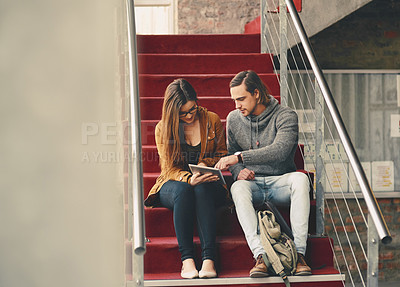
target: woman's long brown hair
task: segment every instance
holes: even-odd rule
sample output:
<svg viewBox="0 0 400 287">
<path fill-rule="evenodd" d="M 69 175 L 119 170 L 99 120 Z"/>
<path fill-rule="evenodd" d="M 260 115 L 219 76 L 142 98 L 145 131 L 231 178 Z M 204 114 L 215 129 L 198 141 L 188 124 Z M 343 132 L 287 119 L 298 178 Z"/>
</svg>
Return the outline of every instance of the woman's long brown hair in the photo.
<svg viewBox="0 0 400 287">
<path fill-rule="evenodd" d="M 162 116 L 161 120 L 162 126 L 161 131 L 162 155 L 165 159 L 160 161 L 162 169 L 169 169 L 175 166 L 183 166 L 184 161 L 180 142 L 179 129 L 179 112 L 181 107 L 189 101 L 197 101 L 197 95 L 193 87 L 184 79 L 176 79 L 167 86 L 164 96 L 164 101 L 162 111 Z"/>
</svg>

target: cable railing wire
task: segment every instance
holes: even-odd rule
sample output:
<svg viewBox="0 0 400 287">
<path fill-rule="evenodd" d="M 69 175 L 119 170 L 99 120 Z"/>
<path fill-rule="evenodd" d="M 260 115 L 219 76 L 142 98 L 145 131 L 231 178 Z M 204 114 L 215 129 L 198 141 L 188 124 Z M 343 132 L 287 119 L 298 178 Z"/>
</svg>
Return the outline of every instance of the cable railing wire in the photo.
<svg viewBox="0 0 400 287">
<path fill-rule="evenodd" d="M 289 94 L 293 103 L 293 98 L 292 94 L 290 90 L 288 90 L 288 94 Z M 282 84 L 277 73 L 275 73 L 277 76 L 278 82 L 279 82 L 281 86 Z M 268 45 L 267 44 L 268 51 L 272 56 L 272 52 Z M 271 29 L 270 31 L 268 24 L 267 26 L 268 30 L 270 35 L 272 36 L 272 34 Z M 272 61 L 275 72 L 277 70 L 275 65 L 274 61 Z M 300 152 L 303 159 L 305 158 L 303 153 L 300 148 Z M 306 175 L 307 175 L 310 181 L 311 181 L 311 176 L 308 172 Z M 300 128 L 304 137 L 305 138 L 306 138 L 304 135 L 304 131 L 301 126 Z M 279 56 L 278 60 L 280 65 L 282 65 L 280 58 Z M 274 24 L 275 30 L 276 34 L 277 32 L 277 30 L 275 25 Z M 309 148 L 309 144 L 306 143 L 306 147 Z M 276 51 L 276 47 L 274 43 L 273 42 L 274 48 Z M 290 72 L 290 69 L 289 70 Z M 304 108 L 303 109 L 304 111 Z"/>
<path fill-rule="evenodd" d="M 362 244 L 362 242 L 355 223 L 346 200 L 345 200 L 344 200 L 348 213 L 356 234 L 365 258 L 367 257 L 366 253 Z M 345 167 L 339 151 L 337 147 L 338 146 L 336 141 L 332 134 L 332 132 L 329 127 L 330 126 L 326 123 L 335 147 L 340 158 L 340 161 L 345 172 L 347 181 L 351 184 L 350 178 L 346 168 Z M 304 61 L 303 53 L 302 54 L 298 44 L 296 44 L 304 64 L 305 69 L 307 66 Z M 332 159 L 329 154 L 330 165 L 334 168 L 335 173 L 337 172 Z M 342 187 L 340 184 L 340 191 L 344 199 L 345 199 L 344 192 Z M 310 97 L 306 91 L 306 97 L 309 103 L 311 107 Z M 298 74 L 300 74 L 298 66 L 296 61 L 294 61 Z M 288 21 L 292 34 L 293 32 L 292 26 L 290 21 Z M 289 49 L 294 60 L 295 58 L 292 49 Z M 306 112 L 305 117 L 307 123 L 311 122 L 308 119 Z M 311 82 L 310 72 L 309 74 L 307 69 L 306 69 L 308 76 Z M 305 89 L 304 83 L 305 82 L 301 81 L 304 89 Z M 349 240 L 347 232 L 345 231 L 346 235 L 347 239 Z M 353 249 L 351 249 L 353 256 L 355 256 Z M 315 142 L 314 134 L 312 132 L 312 136 Z M 312 111 L 315 118 L 315 112 L 313 109 Z M 324 120 L 326 121 L 326 117 L 323 115 Z M 331 194 L 334 195 L 331 187 Z M 301 103 L 303 111 L 305 109 Z M 358 264 L 356 264 L 359 271 L 360 272 Z M 293 87 L 298 91 L 296 86 Z M 362 211 L 361 207 L 359 206 L 360 211 Z M 344 219 L 341 218 L 342 224 Z M 299 102 L 302 103 L 302 102 L 299 98 Z M 350 188 L 354 191 L 353 187 Z M 364 221 L 365 223 L 365 219 L 363 215 Z M 315 89 L 314 86 L 311 87 Z M 358 205 L 359 203 L 357 199 Z M 331 186 L 331 184 L 328 185 Z"/>
<path fill-rule="evenodd" d="M 347 260 L 344 252 L 344 248 L 343 248 L 341 243 L 340 238 L 335 225 L 334 226 L 334 222 L 330 208 L 328 203 L 326 206 L 328 213 L 330 217 L 333 228 L 332 228 L 336 236 L 337 242 L 339 246 L 339 249 L 342 254 L 344 261 L 348 274 L 351 274 L 351 271 Z M 335 259 L 336 257 L 337 267 L 340 273 L 342 271 L 338 262 L 337 257 L 335 252 L 333 252 Z M 354 282 L 352 276 L 349 276 L 350 279 L 353 287 L 354 285 L 355 287 Z M 334 251 L 334 247 L 331 245 L 332 250 Z"/>
<path fill-rule="evenodd" d="M 310 146 L 307 141 L 307 138 L 304 133 L 304 131 L 301 126 L 300 128 L 305 141 L 306 149 L 307 147 L 310 153 Z M 308 100 L 310 106 L 312 106 L 308 93 L 303 81 L 301 79 L 302 86 L 305 91 L 307 100 Z M 304 58 L 299 48 L 299 44 L 296 44 L 300 54 L 303 61 L 304 67 L 307 67 L 305 63 Z M 300 98 L 299 97 L 299 102 L 301 105 L 301 111 L 305 111 L 304 107 Z M 331 137 L 334 142 L 334 145 L 337 149 L 337 145 L 331 131 L 330 131 Z M 295 38 L 291 23 L 292 22 L 288 21 L 290 28 L 294 38 Z M 274 29 L 276 34 L 278 34 L 278 32 L 274 21 L 272 21 Z M 294 104 L 293 96 L 289 88 L 288 93 Z M 296 61 L 294 61 L 298 75 L 300 72 Z M 306 123 L 311 123 L 308 119 L 307 113 L 304 113 L 306 121 Z M 299 95 L 299 93 L 296 85 L 293 85 L 297 93 L 295 94 Z M 294 60 L 295 58 L 292 49 L 289 49 Z M 313 142 L 315 142 L 315 138 L 313 133 L 311 133 Z M 291 69 L 288 70 L 293 79 L 293 74 Z M 311 78 L 307 68 L 306 70 L 308 75 L 311 83 Z M 312 111 L 315 119 L 316 117 L 315 112 L 313 109 Z M 349 181 L 349 176 L 346 170 L 346 176 Z M 352 217 L 351 218 L 354 227 L 356 227 Z M 271 36 L 272 34 L 268 26 L 267 26 Z M 343 190 L 341 188 L 341 192 L 344 198 Z M 286 35 L 283 35 L 286 37 L 286 41 L 289 41 Z M 316 168 L 313 161 L 314 171 Z M 274 49 L 277 50 L 276 46 L 274 44 Z M 303 159 L 305 159 L 303 152 L 302 154 Z M 364 255 L 365 253 L 364 248 L 362 248 Z M 315 87 L 312 85 L 314 91 L 315 93 Z M 280 66 L 282 63 L 279 58 Z M 347 203 L 346 204 L 347 209 L 349 210 Z M 359 239 L 359 236 L 357 231 L 357 235 Z M 339 150 L 337 150 L 337 151 L 339 155 Z M 323 115 L 324 119 L 326 117 Z M 336 173 L 336 169 L 334 167 L 335 171 Z M 344 168 L 343 161 L 342 163 Z M 330 129 L 328 125 L 329 131 Z M 332 159 L 331 162 L 332 165 Z M 360 209 L 361 211 L 361 206 Z"/>
<path fill-rule="evenodd" d="M 330 178 L 326 175 L 327 185 L 335 207 L 339 212 L 339 208 L 336 197 L 340 194 L 346 207 L 351 223 L 353 227 L 364 258 L 368 263 L 368 258 L 365 251 L 359 232 L 346 198 L 345 193 L 353 195 L 361 215 L 361 217 L 368 230 L 368 225 L 350 177 L 350 172 L 351 164 L 348 171 L 345 164 L 346 159 L 342 158 L 337 140 L 334 136 L 325 114 L 322 113 L 323 122 L 327 128 L 328 134 L 335 150 L 338 155 L 340 164 L 345 175 L 345 179 L 348 184 L 349 192 L 343 190 L 342 186 L 339 182 L 339 192 L 333 190 Z M 288 91 L 288 96 L 295 106 L 295 95 L 300 105 L 299 109 L 304 112 L 302 122 L 308 126 L 312 123 L 300 97 L 305 97 L 311 109 L 312 115 L 316 118 L 315 112 L 318 108 L 316 101 L 313 110 L 312 105 L 308 91 L 293 52 L 293 49 L 289 49 L 292 57 L 298 77 L 305 94 L 301 96 L 296 84 L 293 84 L 294 92 L 294 96 L 289 88 Z M 358 273 L 364 286 L 365 284 L 360 267 L 357 260 L 347 229 L 342 216 L 338 211 L 338 215 L 353 258 Z M 306 150 L 311 154 L 311 148 L 308 142 L 307 131 L 311 136 L 311 141 L 315 142 L 315 131 L 307 130 L 300 126 L 301 135 L 305 144 L 305 151 L 301 152 L 303 160 L 306 162 L 305 154 Z M 344 258 L 348 273 L 352 275 L 346 257 L 343 252 L 342 243 L 337 231 L 337 227 L 334 222 L 328 201 L 324 199 L 328 210 L 336 237 Z M 295 45 L 298 51 L 313 91 L 316 93 L 316 89 L 313 81 L 308 69 L 299 45 L 296 43 Z M 335 166 L 338 162 L 333 159 L 328 151 L 328 159 L 324 156 L 328 163 L 325 163 L 322 168 L 326 169 L 326 165 L 330 164 L 335 174 L 338 174 Z M 290 19 L 288 19 L 288 25 L 294 39 L 295 37 Z M 273 34 L 269 25 L 265 25 L 271 39 L 273 39 Z M 279 35 L 273 18 L 271 22 L 275 31 L 275 35 Z M 295 76 L 290 67 L 288 70 L 293 83 Z M 324 104 L 318 102 L 319 108 L 323 111 Z M 271 40 L 274 50 L 278 51 L 275 45 L 275 41 Z M 281 57 L 277 57 L 279 65 L 282 66 Z M 335 261 L 339 267 L 338 260 L 334 251 Z M 267 46 L 268 52 L 273 54 L 268 44 Z M 278 70 L 273 60 L 274 70 Z M 315 159 L 312 163 L 315 171 Z M 284 35 L 287 42 L 289 42 L 287 35 Z M 354 279 L 350 276 L 353 285 L 354 287 Z M 265 10 L 272 11 L 267 6 Z M 279 83 L 282 84 L 277 74 Z M 325 149 L 329 146 L 325 143 Z M 278 6 L 278 4 L 273 6 Z"/>
<path fill-rule="evenodd" d="M 354 195 L 360 210 L 361 211 L 362 209 L 360 205 L 359 201 L 356 195 L 351 183 L 349 174 L 344 166 L 343 161 L 341 161 L 343 165 L 343 169 L 345 172 L 347 181 L 348 181 L 351 186 L 350 190 L 352 191 Z M 338 145 L 327 122 L 325 115 L 323 113 L 322 117 L 323 116 L 325 123 L 329 131 L 331 138 L 332 139 L 337 152 L 339 156 L 341 156 L 339 151 L 337 147 L 338 147 Z M 298 44 L 296 43 L 295 47 L 296 46 L 298 50 L 302 60 L 306 72 L 311 83 L 313 83 L 312 82 L 309 71 L 306 67 L 308 67 L 307 66 L 304 59 L 303 54 Z M 288 25 L 291 31 L 293 38 L 295 38 L 295 36 L 292 25 L 292 23 L 289 18 L 288 21 Z M 295 60 L 293 61 L 296 67 L 296 70 L 300 76 L 300 73 L 299 68 L 296 61 Z M 306 90 L 306 92 L 306 97 L 308 101 L 310 106 L 312 106 L 309 95 L 308 94 Z M 306 112 L 305 114 L 305 118 L 307 123 L 311 123 L 308 119 Z M 289 49 L 293 59 L 295 59 L 292 49 Z M 367 227 L 367 222 L 362 212 L 362 217 Z M 307 90 L 304 84 L 304 83 L 301 79 L 300 81 L 303 85 L 303 89 Z M 314 117 L 315 119 L 316 117 L 315 112 L 316 111 L 312 110 Z M 314 85 L 310 85 L 313 87 L 314 94 L 316 91 Z M 297 92 L 297 88 L 295 84 L 294 87 Z M 286 35 L 286 41 L 288 41 L 288 39 Z M 300 99 L 299 98 L 299 102 L 302 103 Z M 302 109 L 304 112 L 304 109 L 302 105 Z M 274 26 L 276 30 L 276 25 L 274 25 Z M 334 168 L 334 169 L 336 173 L 336 169 Z M 291 72 L 291 69 L 288 70 Z M 314 141 L 316 140 L 313 137 Z M 302 79 L 301 77 L 298 78 Z"/>
<path fill-rule="evenodd" d="M 368 225 L 364 215 L 358 199 L 356 195 L 348 172 L 344 165 L 343 161 L 341 161 L 343 169 L 344 170 L 346 175 L 346 179 L 350 185 L 349 191 L 350 189 L 353 193 L 362 217 L 366 226 L 368 227 Z M 328 128 L 331 138 L 332 139 L 337 152 L 340 157 L 341 157 L 341 155 L 338 149 L 338 145 L 327 122 L 326 118 L 324 114 L 322 114 L 324 120 L 326 125 Z M 300 49 L 298 44 L 296 44 L 296 46 L 299 52 L 299 55 L 301 55 L 302 60 L 308 76 L 311 82 L 311 78 L 304 60 L 303 54 Z M 357 229 L 352 216 L 350 216 L 352 223 L 355 228 L 357 236 L 359 240 L 360 243 L 361 241 Z M 288 21 L 291 32 L 292 32 L 293 38 L 295 38 L 292 25 L 291 26 L 291 21 Z M 299 69 L 296 61 L 293 61 L 296 66 L 296 69 L 299 73 Z M 309 98 L 308 93 L 306 93 L 307 99 L 309 102 L 310 106 L 312 106 Z M 293 58 L 294 60 L 295 58 L 292 49 L 289 49 Z M 367 257 L 364 249 L 362 245 L 361 245 L 364 256 Z M 346 202 L 346 206 L 349 212 L 349 208 Z M 303 85 L 304 90 L 305 88 L 303 81 L 301 81 Z M 315 113 L 313 110 L 314 118 L 316 118 Z M 334 167 L 334 166 L 331 159 L 331 165 Z M 343 190 L 340 191 L 342 191 L 343 199 L 344 197 Z M 313 85 L 312 86 L 315 93 L 315 89 Z M 306 116 L 306 120 L 308 120 L 307 115 Z M 335 173 L 336 172 L 336 168 L 334 168 Z M 296 86 L 294 86 L 296 89 L 297 90 Z M 300 102 L 302 101 L 299 98 Z M 316 106 L 315 109 L 317 108 Z"/>
<path fill-rule="evenodd" d="M 344 124 L 325 78 L 317 62 L 304 28 L 292 1 L 290 0 L 285 0 L 291 16 L 301 39 L 304 48 L 317 79 L 329 111 L 332 115 L 332 119 L 335 125 L 350 163 L 354 170 L 355 176 L 359 184 L 367 206 L 370 215 L 382 243 L 386 244 L 391 242 L 392 238 L 389 231 L 380 209 L 374 194 L 369 185 L 364 171 L 356 154 L 355 149 L 350 139 Z"/>
</svg>

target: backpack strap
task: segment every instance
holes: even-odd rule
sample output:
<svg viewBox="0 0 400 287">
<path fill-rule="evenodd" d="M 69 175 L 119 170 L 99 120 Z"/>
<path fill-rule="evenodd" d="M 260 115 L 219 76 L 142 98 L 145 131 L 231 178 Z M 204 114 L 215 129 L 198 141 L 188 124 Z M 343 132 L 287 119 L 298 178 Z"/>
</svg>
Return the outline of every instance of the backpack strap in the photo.
<svg viewBox="0 0 400 287">
<path fill-rule="evenodd" d="M 268 262 L 275 272 L 277 274 L 282 278 L 286 286 L 286 287 L 290 287 L 290 283 L 286 274 L 284 271 L 284 268 L 280 260 L 272 246 L 269 240 L 268 235 L 267 226 L 270 224 L 268 216 L 268 211 L 259 211 L 258 216 L 260 231 L 260 236 L 261 242 L 266 253 L 263 256 L 264 262 Z M 267 263 L 266 264 L 268 267 Z"/>
<path fill-rule="evenodd" d="M 282 271 L 279 275 L 282 279 L 284 282 L 286 287 L 290 287 L 291 286 L 288 278 L 286 274 Z M 265 253 L 262 256 L 265 263 L 267 267 L 267 269 L 273 268 L 272 267 L 272 266 L 267 257 Z"/>
<path fill-rule="evenodd" d="M 293 236 L 291 228 L 290 228 L 285 220 L 282 215 L 273 203 L 269 201 L 265 201 L 264 204 L 264 208 L 271 211 L 275 216 L 276 222 L 280 225 L 282 232 L 286 234 L 293 240 L 294 240 L 294 236 Z"/>
</svg>

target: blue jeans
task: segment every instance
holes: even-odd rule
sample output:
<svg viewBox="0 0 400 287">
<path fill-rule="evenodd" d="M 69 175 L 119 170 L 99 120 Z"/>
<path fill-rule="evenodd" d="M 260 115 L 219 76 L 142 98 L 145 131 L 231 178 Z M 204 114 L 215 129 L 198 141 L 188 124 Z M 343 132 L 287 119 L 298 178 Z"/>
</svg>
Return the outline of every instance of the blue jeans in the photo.
<svg viewBox="0 0 400 287">
<path fill-rule="evenodd" d="M 253 180 L 239 180 L 233 183 L 231 191 L 238 218 L 246 238 L 246 239 L 255 259 L 260 254 L 264 253 L 258 232 L 258 224 L 256 208 L 261 206 L 265 201 L 269 201 L 278 206 L 290 206 L 290 218 L 291 226 L 297 251 L 304 255 L 306 250 L 306 244 L 308 233 L 308 224 L 310 208 L 309 192 L 310 188 L 308 177 L 304 174 L 299 172 L 293 172 L 278 176 L 257 177 Z"/>
<path fill-rule="evenodd" d="M 194 220 L 197 219 L 197 227 L 202 249 L 202 260 L 210 259 L 215 261 L 216 245 L 216 209 L 224 204 L 226 197 L 226 191 L 219 183 L 205 183 L 194 186 L 189 185 L 188 183 L 176 181 L 167 181 L 162 187 L 159 192 L 161 205 L 174 211 L 173 216 L 174 225 L 182 261 L 194 257 L 193 235 L 194 231 Z"/>
</svg>

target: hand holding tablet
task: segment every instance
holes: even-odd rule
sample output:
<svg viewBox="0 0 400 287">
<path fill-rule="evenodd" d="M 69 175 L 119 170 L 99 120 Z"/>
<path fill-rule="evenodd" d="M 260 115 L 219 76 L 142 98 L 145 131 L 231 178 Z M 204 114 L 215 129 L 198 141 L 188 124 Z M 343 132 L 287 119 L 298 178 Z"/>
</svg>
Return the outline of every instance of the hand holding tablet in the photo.
<svg viewBox="0 0 400 287">
<path fill-rule="evenodd" d="M 220 169 L 215 168 L 211 167 L 207 167 L 202 165 L 197 165 L 189 164 L 189 167 L 192 173 L 194 173 L 198 172 L 201 174 L 205 174 L 210 173 L 218 176 L 219 180 L 219 181 L 216 182 L 220 182 L 222 184 L 226 184 L 226 183 Z"/>
</svg>

